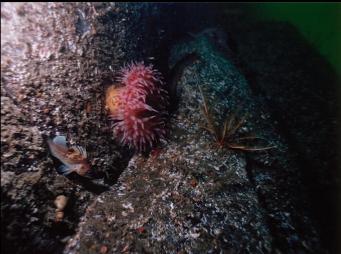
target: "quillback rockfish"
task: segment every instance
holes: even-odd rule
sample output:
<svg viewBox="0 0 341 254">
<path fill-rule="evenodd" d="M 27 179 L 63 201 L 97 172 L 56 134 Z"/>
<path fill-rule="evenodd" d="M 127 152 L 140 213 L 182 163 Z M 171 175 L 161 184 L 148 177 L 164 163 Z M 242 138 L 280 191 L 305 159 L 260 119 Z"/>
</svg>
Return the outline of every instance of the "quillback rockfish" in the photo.
<svg viewBox="0 0 341 254">
<path fill-rule="evenodd" d="M 84 148 L 80 146 L 76 146 L 68 147 L 65 136 L 57 136 L 52 140 L 50 139 L 47 141 L 51 152 L 53 156 L 60 160 L 64 165 L 60 166 L 56 171 L 61 174 L 66 175 L 70 174 L 71 172 L 75 172 L 80 175 L 83 176 L 90 170 L 90 166 L 87 160 L 87 153 Z"/>
</svg>

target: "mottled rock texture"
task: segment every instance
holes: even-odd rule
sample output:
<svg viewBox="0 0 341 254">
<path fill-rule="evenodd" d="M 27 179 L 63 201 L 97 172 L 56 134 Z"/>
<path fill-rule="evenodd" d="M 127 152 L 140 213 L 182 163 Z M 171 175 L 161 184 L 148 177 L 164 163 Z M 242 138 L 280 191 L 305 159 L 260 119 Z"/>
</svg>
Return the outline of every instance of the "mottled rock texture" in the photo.
<svg viewBox="0 0 341 254">
<path fill-rule="evenodd" d="M 111 191 L 102 194 L 88 209 L 80 224 L 77 235 L 68 243 L 65 253 L 89 253 L 98 252 L 104 246 L 112 253 L 122 252 L 137 253 L 295 253 L 325 252 L 321 248 L 318 235 L 310 218 L 309 205 L 305 201 L 306 191 L 302 186 L 299 169 L 283 138 L 277 133 L 267 109 L 261 98 L 254 96 L 246 80 L 229 60 L 218 50 L 219 46 L 211 33 L 218 33 L 214 30 L 208 30 L 194 36 L 192 40 L 178 44 L 173 48 L 170 59 L 170 66 L 174 65 L 188 54 L 195 52 L 200 60 L 185 66 L 178 83 L 179 105 L 170 120 L 170 132 L 168 141 L 164 143 L 163 147 L 147 156 L 135 155 Z M 204 130 L 205 120 L 200 108 L 204 104 L 199 89 L 199 85 L 210 104 L 212 112 L 218 121 L 224 120 L 224 115 L 238 111 L 239 117 L 248 114 L 247 123 L 239 130 L 239 134 L 254 134 L 267 140 L 275 149 L 251 153 L 219 148 L 214 142 L 213 136 Z"/>
<path fill-rule="evenodd" d="M 282 22 L 260 22 L 240 12 L 236 12 L 232 15 L 226 16 L 226 31 L 232 35 L 231 42 L 234 46 L 234 52 L 233 57 L 236 61 L 238 67 L 248 80 L 251 88 L 255 94 L 263 98 L 264 102 L 269 108 L 274 120 L 277 124 L 277 129 L 286 140 L 290 150 L 295 154 L 302 177 L 302 182 L 306 187 L 309 193 L 307 197 L 312 204 L 311 211 L 318 224 L 324 247 L 335 253 L 340 252 L 340 211 L 341 191 L 340 158 L 340 91 L 341 83 L 340 77 L 324 57 L 320 55 L 313 45 L 309 44 L 296 28 L 288 23 Z M 321 38 L 320 44 L 328 38 Z"/>
<path fill-rule="evenodd" d="M 312 50 L 303 42 L 293 46 L 298 41 L 295 31 L 282 24 L 271 28 L 248 21 L 241 22 L 239 9 L 231 9 L 227 16 L 237 16 L 226 21 L 228 34 L 214 27 L 220 16 L 216 7 L 206 4 L 102 3 L 1 3 L 1 240 L 3 253 L 174 253 L 328 253 L 328 240 L 321 247 L 320 236 L 325 239 L 336 234 L 330 227 L 333 222 L 331 200 L 325 199 L 335 192 L 337 179 L 331 169 L 335 153 L 328 153 L 328 145 L 333 144 L 335 97 L 331 89 L 322 90 L 320 84 L 337 82 L 328 68 L 318 73 L 318 66 L 326 66 L 316 54 L 306 69 L 302 67 Z M 103 104 L 104 90 L 115 82 L 117 70 L 132 60 L 153 63 L 164 75 L 169 84 L 173 102 L 172 112 L 168 124 L 169 134 L 159 147 L 147 154 L 136 154 L 116 144 Z M 248 116 L 245 125 L 238 129 L 237 136 L 256 135 L 264 139 L 262 143 L 250 142 L 250 146 L 276 146 L 272 150 L 248 152 L 218 147 L 212 135 L 204 129 L 206 121 L 200 109 L 203 104 L 200 86 L 217 123 L 222 123 L 227 115 Z M 84 178 L 74 174 L 67 177 L 56 174 L 58 162 L 49 155 L 46 139 L 58 133 L 65 134 L 70 144 L 82 145 L 87 149 L 93 170 Z M 63 209 L 56 211 L 55 199 L 63 194 L 68 202 Z M 308 93 L 314 99 L 307 103 L 299 104 Z M 267 44 L 276 32 L 279 39 Z M 312 196 L 321 193 L 316 200 Z M 317 208 L 321 204 L 321 214 Z"/>
<path fill-rule="evenodd" d="M 104 111 L 103 98 L 106 87 L 114 83 L 117 70 L 127 62 L 145 60 L 153 63 L 157 60 L 160 67 L 168 58 L 162 57 L 167 51 L 168 43 L 190 26 L 198 26 L 200 22 L 189 22 L 181 27 L 172 25 L 181 23 L 188 10 L 185 4 L 177 14 L 180 19 L 174 17 L 175 4 L 121 3 L 1 3 L 1 199 L 1 233 L 2 249 L 5 253 L 53 253 L 60 253 L 68 237 L 73 231 L 90 200 L 113 184 L 129 160 L 131 153 L 123 149 L 119 149 L 114 140 L 108 119 Z M 67 135 L 68 142 L 81 145 L 87 149 L 92 169 L 91 175 L 87 179 L 72 175 L 68 178 L 57 174 L 54 164 L 46 146 L 46 138 L 54 135 L 58 132 Z M 54 199 L 62 194 L 70 198 L 62 222 L 55 223 L 55 215 Z M 194 14 L 193 19 L 199 19 Z"/>
</svg>

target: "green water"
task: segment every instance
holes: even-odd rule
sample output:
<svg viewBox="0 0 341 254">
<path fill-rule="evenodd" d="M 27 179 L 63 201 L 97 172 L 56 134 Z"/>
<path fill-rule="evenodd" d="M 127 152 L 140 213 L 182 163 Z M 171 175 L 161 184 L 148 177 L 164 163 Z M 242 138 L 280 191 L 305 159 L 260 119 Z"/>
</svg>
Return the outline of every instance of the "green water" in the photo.
<svg viewBox="0 0 341 254">
<path fill-rule="evenodd" d="M 341 75 L 341 4 L 339 3 L 263 3 L 259 4 L 252 4 L 252 8 L 254 8 L 257 18 L 264 20 L 268 20 L 287 21 L 296 26 L 300 31 L 319 51 L 332 65 L 337 72 Z"/>
</svg>

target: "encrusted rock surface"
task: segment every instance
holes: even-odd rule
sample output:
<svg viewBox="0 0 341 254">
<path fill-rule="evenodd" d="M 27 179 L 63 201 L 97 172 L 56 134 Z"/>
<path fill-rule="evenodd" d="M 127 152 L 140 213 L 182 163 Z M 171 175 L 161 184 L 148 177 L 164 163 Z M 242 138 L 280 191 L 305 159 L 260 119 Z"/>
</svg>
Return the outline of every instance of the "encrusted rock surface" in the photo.
<svg viewBox="0 0 341 254">
<path fill-rule="evenodd" d="M 332 186 L 329 172 L 323 174 L 323 169 L 330 167 L 320 162 L 329 160 L 329 153 L 324 154 L 325 146 L 312 149 L 319 141 L 314 132 L 329 139 L 334 127 L 334 114 L 330 114 L 335 98 L 327 92 L 311 95 L 318 100 L 329 100 L 322 111 L 309 115 L 304 107 L 297 111 L 290 107 L 291 103 L 298 104 L 303 96 L 291 96 L 302 91 L 300 86 L 282 85 L 285 80 L 292 82 L 298 76 L 302 81 L 312 69 L 291 71 L 290 59 L 303 58 L 308 55 L 307 51 L 294 50 L 282 69 L 275 69 L 276 61 L 285 50 L 277 50 L 275 46 L 267 54 L 267 46 L 262 41 L 262 26 L 254 25 L 255 34 L 247 32 L 249 25 L 230 20 L 228 35 L 211 25 L 220 16 L 216 9 L 204 4 L 197 4 L 195 8 L 190 4 L 108 3 L 1 3 L 1 211 L 2 249 L 4 253 L 161 253 L 323 253 L 327 252 L 321 245 L 315 222 L 312 218 L 309 194 L 311 188 L 306 180 L 309 171 L 301 165 L 311 157 L 316 157 L 310 165 L 315 164 L 313 178 L 317 192 L 327 186 Z M 144 60 L 154 64 L 167 76 L 168 70 L 180 63 L 182 70 L 172 77 L 177 83 L 177 104 L 169 120 L 169 136 L 159 147 L 147 154 L 135 154 L 116 144 L 103 105 L 103 98 L 106 87 L 114 83 L 117 71 L 123 64 L 133 60 Z M 235 113 L 240 117 L 247 115 L 247 123 L 238 130 L 238 135 L 262 137 L 266 142 L 249 144 L 253 146 L 276 146 L 270 150 L 247 152 L 217 147 L 212 135 L 201 127 L 207 123 L 200 109 L 204 102 L 198 88 L 202 89 L 217 123 L 223 123 L 225 116 Z M 74 174 L 67 177 L 56 174 L 56 163 L 49 154 L 45 139 L 58 133 L 65 134 L 70 143 L 85 146 L 93 169 L 85 179 Z M 68 201 L 64 207 L 56 210 L 55 199 L 62 196 Z M 323 111 L 328 113 L 321 123 L 328 123 L 329 115 L 333 121 L 323 129 L 319 123 Z M 168 47 L 182 35 L 183 43 L 177 43 L 169 52 Z M 194 53 L 198 61 L 181 61 Z M 288 119 L 288 133 L 283 132 L 281 125 Z M 309 129 L 309 120 L 314 121 L 314 128 Z M 285 36 L 277 42 L 283 46 Z M 293 148 L 302 139 L 300 146 Z M 286 80 L 286 72 L 291 74 Z"/>
<path fill-rule="evenodd" d="M 327 61 L 316 49 L 316 43 L 312 44 L 307 42 L 298 29 L 286 22 L 261 22 L 253 19 L 241 12 L 228 16 L 225 22 L 227 31 L 233 36 L 234 53 L 233 57 L 238 63 L 238 67 L 249 81 L 251 89 L 267 104 L 279 131 L 288 143 L 290 151 L 295 153 L 302 176 L 302 183 L 306 186 L 308 193 L 307 198 L 312 204 L 311 209 L 314 217 L 318 223 L 324 246 L 332 253 L 340 252 L 339 236 L 340 232 L 339 206 L 341 185 L 340 164 L 340 102 L 340 77 Z"/>
<path fill-rule="evenodd" d="M 159 55 L 164 53 L 170 38 L 174 35 L 181 33 L 181 29 L 171 26 L 169 20 L 180 21 L 174 20 L 172 4 L 128 3 L 1 3 L 1 199 L 1 233 L 2 249 L 7 253 L 56 253 L 60 253 L 67 239 L 73 232 L 90 200 L 96 195 L 108 189 L 116 180 L 131 156 L 130 152 L 119 148 L 115 143 L 103 105 L 103 99 L 105 88 L 113 83 L 118 69 L 126 62 L 144 60 L 153 61 L 162 59 Z M 57 174 L 46 144 L 46 139 L 59 133 L 66 135 L 69 143 L 81 145 L 87 149 L 92 168 L 90 178 L 80 178 L 76 175 L 72 175 L 68 178 Z M 58 195 L 66 195 L 69 199 L 63 222 L 55 223 L 55 208 L 53 202 Z"/>
<path fill-rule="evenodd" d="M 179 80 L 177 92 L 180 97 L 178 108 L 171 117 L 169 138 L 162 148 L 153 151 L 149 156 L 135 155 L 111 190 L 99 196 L 88 209 L 80 224 L 78 232 L 68 244 L 65 253 L 91 253 L 100 251 L 104 245 L 108 253 L 128 252 L 133 253 L 270 253 L 278 252 L 289 253 L 323 252 L 319 244 L 319 238 L 312 223 L 305 199 L 306 192 L 302 186 L 298 167 L 285 142 L 276 131 L 269 114 L 261 99 L 253 95 L 245 79 L 228 59 L 218 51 L 208 34 L 215 30 L 211 30 L 194 36 L 193 40 L 179 44 L 173 48 L 170 59 L 170 67 L 188 54 L 195 52 L 199 55 L 200 60 L 185 67 L 183 74 Z M 252 133 L 264 138 L 277 148 L 251 154 L 217 147 L 214 143 L 214 138 L 201 127 L 206 123 L 200 108 L 203 102 L 199 89 L 200 85 L 217 120 L 223 120 L 226 112 L 233 113 L 239 108 L 238 115 L 248 114 L 247 123 L 239 130 L 240 134 L 248 134 Z"/>
</svg>

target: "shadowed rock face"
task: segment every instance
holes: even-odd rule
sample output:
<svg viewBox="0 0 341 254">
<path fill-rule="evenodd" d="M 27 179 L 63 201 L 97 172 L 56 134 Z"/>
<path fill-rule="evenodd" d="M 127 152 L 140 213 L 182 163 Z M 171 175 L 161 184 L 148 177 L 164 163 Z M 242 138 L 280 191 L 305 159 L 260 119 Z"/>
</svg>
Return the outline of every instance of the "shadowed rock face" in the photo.
<svg viewBox="0 0 341 254">
<path fill-rule="evenodd" d="M 296 29 L 288 23 L 280 22 L 257 22 L 238 13 L 227 18 L 226 23 L 226 30 L 232 35 L 235 47 L 234 56 L 238 63 L 238 67 L 247 78 L 254 93 L 264 98 L 264 102 L 268 105 L 272 116 L 277 123 L 277 129 L 287 141 L 290 149 L 296 156 L 302 176 L 302 182 L 307 187 L 308 193 L 307 197 L 312 204 L 311 210 L 319 226 L 319 230 L 325 247 L 329 249 L 332 254 L 340 251 L 338 230 L 341 225 L 337 223 L 340 212 L 339 202 L 340 182 L 340 169 L 339 164 L 340 152 L 338 140 L 340 126 L 338 120 L 338 115 L 340 111 L 339 97 L 340 91 L 340 78 L 332 67 Z"/>
<path fill-rule="evenodd" d="M 102 93 L 106 84 L 113 81 L 114 71 L 126 56 L 123 52 L 132 52 L 136 42 L 124 43 L 127 35 L 124 23 L 119 23 L 115 26 L 106 22 L 115 16 L 118 22 L 127 17 L 127 7 L 103 4 L 96 5 L 48 3 L 26 4 L 17 4 L 3 3 L 1 7 L 1 49 L 1 136 L 2 220 L 2 239 L 4 252 L 10 253 L 46 253 L 47 249 L 60 253 L 63 247 L 63 238 L 71 234 L 88 201 L 97 193 L 104 191 L 103 181 L 110 183 L 109 179 L 117 176 L 125 163 L 112 138 L 102 107 Z M 58 131 L 67 135 L 70 142 L 82 145 L 87 148 L 92 165 L 93 172 L 99 179 L 87 184 L 70 180 L 57 174 L 46 145 L 46 137 L 54 135 Z M 53 201 L 61 193 L 71 198 L 64 220 L 60 223 L 55 222 L 55 209 Z M 103 178 L 104 171 L 108 177 Z"/>
<path fill-rule="evenodd" d="M 209 36 L 203 34 L 188 42 L 179 44 L 174 47 L 170 56 L 170 66 L 174 66 L 183 57 L 194 52 L 199 55 L 200 61 L 186 65 L 178 82 L 179 107 L 170 120 L 170 132 L 169 139 L 160 150 L 146 157 L 137 155 L 131 159 L 128 166 L 112 189 L 98 197 L 85 214 L 76 235 L 68 244 L 65 253 L 93 253 L 105 248 L 113 252 L 146 253 L 272 253 L 278 251 L 285 253 L 298 253 L 323 252 L 319 243 L 319 239 L 307 209 L 309 205 L 305 202 L 306 190 L 302 187 L 300 171 L 283 138 L 277 133 L 270 116 L 269 111 L 263 103 L 262 99 L 254 96 L 247 82 L 230 61 L 217 51 Z M 247 125 L 240 129 L 240 133 L 252 133 L 269 141 L 276 149 L 248 154 L 227 149 L 221 149 L 214 145 L 214 138 L 200 127 L 206 123 L 199 108 L 203 103 L 198 86 L 203 90 L 217 119 L 222 120 L 226 111 L 233 112 L 241 105 L 239 115 L 249 114 Z"/>
<path fill-rule="evenodd" d="M 162 58 L 171 38 L 180 34 L 190 26 L 197 26 L 197 22 L 190 22 L 182 27 L 169 25 L 182 22 L 174 19 L 175 5 L 169 4 L 84 3 L 1 3 L 1 198 L 1 233 L 2 248 L 5 253 L 44 253 L 48 252 L 60 253 L 67 239 L 73 232 L 90 200 L 113 184 L 131 157 L 131 152 L 118 148 L 114 140 L 103 106 L 103 96 L 106 87 L 114 82 L 116 72 L 124 63 L 134 60 L 147 60 L 152 57 L 158 61 L 158 66 L 162 67 L 167 58 Z M 58 132 L 67 135 L 67 140 L 72 144 L 81 145 L 87 149 L 92 167 L 91 175 L 86 179 L 73 175 L 67 178 L 57 174 L 55 169 L 57 165 L 49 154 L 46 142 L 47 137 L 54 135 Z M 54 199 L 62 194 L 70 198 L 62 222 L 56 224 Z M 185 5 L 182 10 L 177 12 L 182 18 L 188 10 Z M 194 15 L 193 20 L 198 18 Z"/>
</svg>

